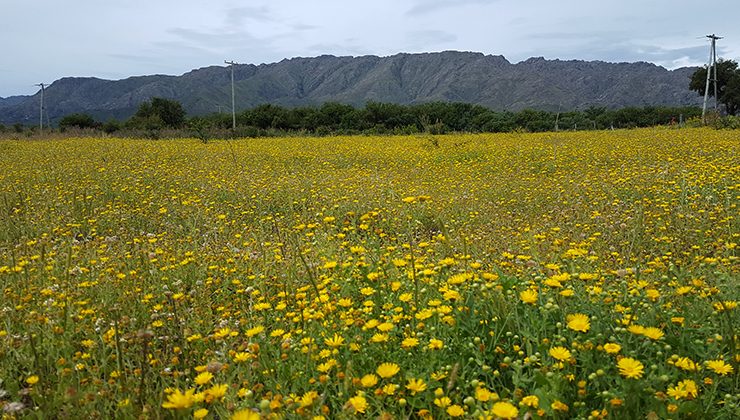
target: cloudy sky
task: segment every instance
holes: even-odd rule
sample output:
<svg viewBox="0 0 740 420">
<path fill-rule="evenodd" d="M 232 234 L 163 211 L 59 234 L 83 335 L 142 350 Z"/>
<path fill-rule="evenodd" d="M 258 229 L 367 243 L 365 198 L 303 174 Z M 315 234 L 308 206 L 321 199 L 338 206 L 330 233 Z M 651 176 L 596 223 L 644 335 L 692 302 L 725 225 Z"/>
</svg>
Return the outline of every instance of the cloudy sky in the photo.
<svg viewBox="0 0 740 420">
<path fill-rule="evenodd" d="M 718 55 L 737 60 L 740 56 L 740 0 L 714 0 L 713 11 L 696 0 L 559 0 L 383 0 L 361 1 L 339 0 L 35 0 L 0 0 L 0 96 L 36 93 L 35 83 L 49 83 L 64 76 L 91 76 L 112 79 L 148 74 L 181 74 L 195 68 L 223 64 L 224 59 L 260 64 L 297 56 L 338 55 L 391 55 L 401 52 L 461 50 L 503 55 L 514 63 L 535 55 L 548 58 L 620 61 L 648 61 L 670 68 L 703 63 L 708 59 L 708 42 L 702 36 L 713 32 L 726 37 L 718 42 Z"/>
</svg>

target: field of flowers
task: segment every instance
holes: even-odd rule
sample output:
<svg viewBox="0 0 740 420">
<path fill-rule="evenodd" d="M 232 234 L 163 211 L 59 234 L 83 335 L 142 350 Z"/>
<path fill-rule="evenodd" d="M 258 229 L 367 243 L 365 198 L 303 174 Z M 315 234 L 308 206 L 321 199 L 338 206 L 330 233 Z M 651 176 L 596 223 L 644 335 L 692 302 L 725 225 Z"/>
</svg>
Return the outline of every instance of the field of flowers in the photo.
<svg viewBox="0 0 740 420">
<path fill-rule="evenodd" d="M 88 139 L 0 142 L 0 312 L 0 406 L 3 418 L 354 418 L 740 418 L 740 286 L 739 242 L 740 142 L 737 131 L 650 129 L 629 131 L 527 134 L 383 137 L 247 139 L 225 141 Z"/>
</svg>

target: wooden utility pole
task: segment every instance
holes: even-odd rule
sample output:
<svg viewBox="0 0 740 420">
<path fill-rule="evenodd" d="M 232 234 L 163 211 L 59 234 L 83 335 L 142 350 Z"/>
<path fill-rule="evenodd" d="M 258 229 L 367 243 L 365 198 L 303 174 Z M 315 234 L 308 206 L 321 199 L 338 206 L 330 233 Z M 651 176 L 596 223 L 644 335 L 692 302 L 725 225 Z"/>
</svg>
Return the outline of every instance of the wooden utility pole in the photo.
<svg viewBox="0 0 740 420">
<path fill-rule="evenodd" d="M 35 85 L 36 86 L 40 86 L 41 90 L 40 101 L 40 133 L 43 134 L 43 127 L 44 105 L 45 83 L 40 83 Z"/>
<path fill-rule="evenodd" d="M 232 110 L 232 129 L 234 130 L 236 129 L 235 106 L 235 101 L 234 78 L 234 66 L 239 63 L 232 61 L 223 61 L 227 64 L 231 66 L 231 88 Z"/>
<path fill-rule="evenodd" d="M 702 112 L 702 123 L 706 124 L 706 113 L 710 86 L 710 82 L 714 83 L 715 112 L 718 114 L 719 110 L 718 105 L 717 68 L 716 45 L 716 41 L 723 38 L 714 34 L 705 36 L 711 40 L 709 63 L 707 70 L 707 74 Z"/>
</svg>

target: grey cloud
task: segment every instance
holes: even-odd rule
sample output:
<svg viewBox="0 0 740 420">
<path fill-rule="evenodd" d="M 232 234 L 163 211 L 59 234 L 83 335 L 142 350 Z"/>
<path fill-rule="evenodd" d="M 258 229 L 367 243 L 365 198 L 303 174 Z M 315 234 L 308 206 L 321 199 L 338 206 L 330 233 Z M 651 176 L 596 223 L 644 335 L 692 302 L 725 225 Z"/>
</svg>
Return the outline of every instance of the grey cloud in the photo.
<svg viewBox="0 0 740 420">
<path fill-rule="evenodd" d="M 666 48 L 651 45 L 643 46 L 638 45 L 634 49 L 637 54 L 643 54 L 649 61 L 663 61 L 686 57 L 694 61 L 700 61 L 706 59 L 708 48 L 703 46 L 699 46 L 678 48 Z M 717 48 L 721 52 L 723 48 Z"/>
<path fill-rule="evenodd" d="M 591 45 L 583 51 L 585 58 L 591 56 L 595 59 L 609 60 L 613 61 L 617 59 L 621 61 L 647 61 L 652 62 L 666 66 L 670 66 L 674 61 L 684 59 L 690 62 L 694 62 L 698 63 L 706 61 L 708 57 L 708 46 L 697 46 L 674 48 L 667 48 L 662 46 L 627 42 L 602 45 Z M 718 49 L 718 54 L 723 54 L 723 50 L 720 46 Z"/>
<path fill-rule="evenodd" d="M 604 41 L 608 40 L 613 41 L 624 37 L 630 32 L 626 31 L 602 31 L 598 32 L 579 33 L 571 32 L 538 32 L 526 33 L 522 35 L 522 38 L 534 40 L 563 40 L 573 40 L 592 41 L 597 40 Z"/>
<path fill-rule="evenodd" d="M 209 44 L 198 45 L 191 42 L 186 42 L 175 40 L 171 41 L 161 41 L 155 42 L 151 45 L 171 54 L 184 55 L 210 53 L 208 52 L 218 51 L 223 44 L 216 44 L 215 47 Z"/>
<path fill-rule="evenodd" d="M 172 39 L 154 41 L 147 48 L 139 49 L 135 54 L 119 53 L 110 56 L 132 63 L 143 64 L 148 68 L 156 69 L 170 73 L 189 70 L 192 62 L 220 63 L 225 59 L 232 59 L 247 62 L 255 61 L 254 58 L 247 59 L 246 57 L 258 57 L 262 60 L 279 60 L 287 53 L 276 46 L 276 40 L 286 35 L 282 34 L 259 38 L 254 36 L 245 30 L 217 32 L 195 30 L 187 28 L 178 27 L 166 30 Z"/>
<path fill-rule="evenodd" d="M 538 32 L 526 34 L 523 38 L 534 41 L 535 45 L 523 53 L 535 56 L 546 55 L 553 58 L 570 58 L 587 60 L 618 61 L 649 61 L 670 68 L 685 65 L 693 65 L 707 61 L 709 47 L 708 43 L 701 43 L 698 39 L 690 38 L 686 42 L 694 45 L 678 47 L 669 47 L 653 44 L 649 41 L 644 41 L 650 37 L 639 40 L 635 40 L 628 31 L 616 30 L 607 30 L 603 31 L 587 31 Z M 722 55 L 730 51 L 719 44 L 717 54 Z M 682 39 L 679 35 L 675 39 Z"/>
<path fill-rule="evenodd" d="M 137 66 L 145 65 L 149 68 L 154 69 L 162 69 L 167 67 L 162 64 L 162 54 L 151 51 L 147 53 L 130 54 L 124 53 L 113 53 L 107 54 L 107 57 L 129 64 L 133 64 Z"/>
<path fill-rule="evenodd" d="M 274 44 L 276 40 L 295 37 L 298 33 L 316 29 L 316 26 L 299 22 L 291 22 L 281 18 L 278 14 L 266 6 L 258 7 L 239 7 L 229 8 L 224 11 L 225 16 L 222 25 L 217 25 L 206 31 L 186 28 L 171 28 L 167 32 L 188 41 L 195 42 L 211 46 L 220 45 L 248 45 L 256 50 L 263 50 Z M 246 28 L 254 28 L 255 24 L 269 24 L 273 28 L 265 34 L 261 32 L 261 36 L 254 35 Z"/>
<path fill-rule="evenodd" d="M 197 48 L 210 51 L 216 50 L 217 51 L 227 48 L 242 47 L 259 47 L 259 49 L 264 49 L 268 48 L 278 39 L 290 36 L 290 34 L 282 33 L 264 37 L 255 37 L 247 31 L 209 32 L 201 31 L 185 28 L 172 28 L 167 30 L 167 32 L 179 38 L 179 41 L 160 42 L 159 45 L 171 45 L 186 46 L 192 49 Z"/>
<path fill-rule="evenodd" d="M 457 35 L 441 30 L 421 30 L 419 31 L 406 32 L 406 37 L 409 43 L 407 47 L 413 50 L 421 49 L 425 49 L 442 44 L 453 42 L 457 40 Z"/>
<path fill-rule="evenodd" d="M 307 24 L 301 23 L 297 23 L 295 24 L 291 24 L 290 26 L 293 30 L 298 31 L 305 31 L 317 29 L 319 28 L 318 26 Z"/>
<path fill-rule="evenodd" d="M 225 58 L 243 62 L 270 62 L 293 56 L 334 55 L 391 55 L 402 51 L 467 50 L 504 55 L 513 61 L 539 56 L 550 58 L 614 61 L 651 61 L 670 68 L 707 62 L 709 45 L 703 35 L 715 31 L 724 38 L 717 44 L 720 55 L 731 60 L 740 57 L 740 28 L 734 17 L 740 13 L 740 1 L 721 0 L 722 13 L 699 7 L 687 0 L 649 2 L 634 0 L 603 2 L 584 0 L 549 2 L 530 0 L 378 0 L 371 4 L 334 0 L 299 2 L 292 0 L 216 0 L 206 3 L 196 0 L 137 0 L 106 2 L 84 0 L 48 1 L 47 13 L 38 15 L 34 1 L 0 1 L 4 21 L 0 28 L 4 59 L 0 59 L 0 94 L 9 95 L 34 90 L 33 83 L 63 76 L 97 75 L 103 72 L 120 72 L 121 76 L 159 72 L 173 74 L 210 64 L 221 64 Z M 34 16 L 38 24 L 28 25 L 28 16 Z M 57 19 L 62 12 L 66 19 Z"/>
<path fill-rule="evenodd" d="M 265 6 L 260 7 L 239 7 L 227 9 L 225 12 L 226 16 L 225 21 L 226 25 L 232 27 L 241 27 L 245 22 L 249 20 L 265 22 L 271 22 L 276 20 L 272 12 Z"/>
<path fill-rule="evenodd" d="M 175 40 L 161 41 L 154 45 L 164 54 L 168 54 L 172 51 L 183 51 L 182 57 L 224 57 L 238 59 L 242 57 L 256 57 L 265 62 L 272 60 L 277 61 L 288 56 L 296 55 L 294 51 L 286 48 L 284 40 L 293 40 L 303 32 L 313 29 L 313 26 L 299 23 L 289 23 L 276 18 L 267 8 L 240 8 L 237 12 L 230 8 L 231 17 L 227 19 L 224 24 L 214 26 L 204 30 L 181 27 L 170 28 L 165 31 L 170 35 L 175 36 Z M 252 23 L 267 23 L 271 23 L 271 30 L 261 31 L 256 36 Z M 244 25 L 236 25 L 261 14 L 265 16 L 265 20 L 256 20 Z M 292 41 L 286 44 L 292 45 Z"/>
<path fill-rule="evenodd" d="M 695 65 L 703 63 L 708 60 L 708 46 L 695 46 L 675 48 L 667 48 L 662 46 L 607 39 L 602 37 L 601 40 L 573 45 L 568 47 L 542 48 L 530 51 L 531 55 L 542 55 L 546 49 L 551 58 L 567 58 L 589 60 L 599 60 L 613 62 L 625 62 L 648 61 L 669 68 L 673 68 L 688 65 Z M 718 54 L 722 55 L 726 52 L 722 47 L 718 47 Z"/>
<path fill-rule="evenodd" d="M 231 32 L 233 31 L 214 33 L 185 28 L 169 28 L 167 32 L 183 40 L 204 45 L 216 46 L 220 45 L 238 43 L 246 41 L 254 42 L 257 39 L 245 31 Z"/>
<path fill-rule="evenodd" d="M 113 58 L 130 61 L 144 62 L 153 58 L 153 57 L 147 55 L 139 54 L 115 53 L 110 53 L 106 56 Z"/>
<path fill-rule="evenodd" d="M 320 54 L 349 55 L 354 56 L 371 55 L 372 51 L 353 42 L 353 39 L 346 39 L 344 43 L 319 43 L 308 46 L 307 49 L 314 54 Z"/>
<path fill-rule="evenodd" d="M 419 1 L 404 14 L 407 16 L 419 16 L 435 12 L 444 9 L 456 7 L 464 5 L 475 4 L 491 4 L 499 0 L 422 0 L 424 1 Z"/>
</svg>

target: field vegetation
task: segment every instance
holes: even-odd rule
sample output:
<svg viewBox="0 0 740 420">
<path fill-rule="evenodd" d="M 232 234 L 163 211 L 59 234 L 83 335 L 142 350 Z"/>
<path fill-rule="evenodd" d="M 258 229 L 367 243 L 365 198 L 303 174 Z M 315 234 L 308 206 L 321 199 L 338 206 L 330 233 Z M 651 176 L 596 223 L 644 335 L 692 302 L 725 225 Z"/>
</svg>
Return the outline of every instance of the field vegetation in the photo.
<svg viewBox="0 0 740 420">
<path fill-rule="evenodd" d="M 603 107 L 591 107 L 584 110 L 561 111 L 549 111 L 527 109 L 516 112 L 508 111 L 496 111 L 475 104 L 437 102 L 408 105 L 372 102 L 358 108 L 345 104 L 328 102 L 319 106 L 287 107 L 271 104 L 265 104 L 237 112 L 233 121 L 231 112 L 187 117 L 181 104 L 173 100 L 153 97 L 150 102 L 142 102 L 134 116 L 123 121 L 109 119 L 104 123 L 87 114 L 72 114 L 50 120 L 57 129 L 53 129 L 51 135 L 99 137 L 113 134 L 118 137 L 160 139 L 158 138 L 195 137 L 205 141 L 216 138 L 360 135 L 394 135 L 511 132 L 528 132 L 600 130 L 618 128 L 652 127 L 657 125 L 690 126 L 700 125 L 701 108 L 688 106 L 682 107 L 651 106 L 610 109 Z M 0 137 L 41 137 L 37 126 L 26 127 L 20 124 L 8 128 L 0 124 Z M 740 120 L 731 116 L 718 118 L 713 114 L 708 124 L 717 128 L 739 128 Z M 45 131 L 48 138 L 50 129 L 46 126 Z"/>
<path fill-rule="evenodd" d="M 739 273 L 740 142 L 734 131 L 659 128 L 626 131 L 248 139 L 201 141 L 197 139 L 157 140 L 71 138 L 57 141 L 0 141 L 0 313 L 0 405 L 4 418 L 389 418 L 738 418 L 740 411 Z"/>
</svg>

